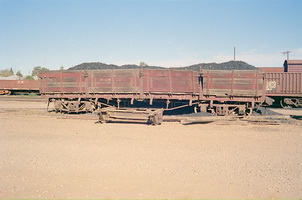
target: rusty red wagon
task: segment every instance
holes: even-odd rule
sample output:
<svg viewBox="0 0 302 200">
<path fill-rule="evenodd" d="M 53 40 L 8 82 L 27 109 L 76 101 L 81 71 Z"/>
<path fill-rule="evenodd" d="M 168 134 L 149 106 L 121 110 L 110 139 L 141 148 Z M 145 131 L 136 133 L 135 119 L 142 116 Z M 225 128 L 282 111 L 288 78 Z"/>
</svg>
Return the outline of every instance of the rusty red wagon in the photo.
<svg viewBox="0 0 302 200">
<path fill-rule="evenodd" d="M 39 81 L 37 80 L 0 80 L 0 95 L 8 95 L 12 93 L 19 94 L 23 94 L 34 93 L 38 94 L 39 92 Z"/>
<path fill-rule="evenodd" d="M 235 111 L 240 114 L 244 114 L 246 111 L 251 112 L 255 106 L 260 104 L 265 101 L 265 86 L 266 84 L 265 79 L 265 75 L 262 71 L 256 70 L 234 70 L 230 71 L 214 70 L 202 70 L 201 73 L 201 90 L 199 98 L 200 101 L 199 106 L 202 111 L 210 110 L 214 113 L 221 115 L 229 115 Z"/>
<path fill-rule="evenodd" d="M 275 99 L 276 104 L 279 105 L 279 104 L 283 107 L 302 107 L 302 73 L 298 72 L 283 72 L 279 73 L 268 73 L 266 74 L 267 84 L 266 90 L 267 96 L 271 97 L 271 98 Z"/>
<path fill-rule="evenodd" d="M 193 106 L 196 111 L 208 111 L 221 115 L 227 115 L 235 113 L 244 114 L 263 102 L 265 98 L 265 88 L 264 73 L 258 70 L 241 71 L 210 70 L 198 72 L 190 70 L 150 69 L 121 69 L 117 70 L 64 71 L 51 71 L 46 73 L 40 74 L 41 82 L 41 86 L 40 91 L 42 95 L 48 98 L 48 102 L 54 102 L 54 106 L 55 110 L 63 112 L 74 112 L 93 111 L 104 107 L 127 108 L 153 108 L 165 110 L 177 109 L 187 106 Z M 133 112 L 135 115 L 143 112 Z M 113 109 L 109 109 L 113 113 Z"/>
</svg>

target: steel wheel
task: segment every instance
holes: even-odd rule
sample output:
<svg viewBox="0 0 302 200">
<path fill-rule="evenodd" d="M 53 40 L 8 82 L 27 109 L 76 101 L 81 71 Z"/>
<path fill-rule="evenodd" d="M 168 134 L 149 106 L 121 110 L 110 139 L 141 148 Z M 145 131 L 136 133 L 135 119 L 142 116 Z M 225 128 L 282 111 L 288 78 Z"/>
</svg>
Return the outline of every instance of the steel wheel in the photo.
<svg viewBox="0 0 302 200">
<path fill-rule="evenodd" d="M 247 116 L 251 116 L 253 112 L 253 109 L 251 108 L 247 108 L 246 110 L 246 114 Z"/>
<path fill-rule="evenodd" d="M 281 107 L 284 108 L 292 108 L 292 107 L 284 102 L 284 99 L 281 99 L 280 102 Z"/>
</svg>

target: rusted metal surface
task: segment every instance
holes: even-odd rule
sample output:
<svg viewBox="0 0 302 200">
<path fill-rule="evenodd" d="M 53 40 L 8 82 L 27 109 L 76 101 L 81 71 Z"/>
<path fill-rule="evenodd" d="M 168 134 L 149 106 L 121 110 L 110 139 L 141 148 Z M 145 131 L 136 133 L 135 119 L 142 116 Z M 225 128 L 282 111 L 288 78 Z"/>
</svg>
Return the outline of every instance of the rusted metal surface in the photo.
<svg viewBox="0 0 302 200">
<path fill-rule="evenodd" d="M 56 108 L 59 110 L 74 112 L 83 110 L 83 106 L 93 104 L 91 111 L 100 107 L 99 102 L 105 103 L 111 101 L 113 106 L 120 108 L 120 102 L 130 105 L 144 101 L 149 103 L 149 107 L 152 107 L 154 101 L 161 103 L 160 108 L 170 109 L 176 107 L 191 106 L 199 107 L 201 111 L 210 111 L 220 115 L 229 115 L 235 113 L 247 114 L 249 110 L 254 108 L 255 104 L 263 101 L 265 97 L 265 84 L 263 72 L 259 70 L 251 71 L 247 71 L 205 70 L 200 73 L 191 70 L 149 69 L 122 69 L 118 70 L 102 70 L 80 71 L 64 71 L 48 72 L 40 75 L 41 79 L 41 93 L 50 99 L 59 102 Z M 175 106 L 175 101 L 186 101 L 179 105 Z"/>
<path fill-rule="evenodd" d="M 142 69 L 143 87 L 143 91 L 147 93 L 149 92 L 152 93 L 163 93 L 174 94 L 172 93 L 184 94 L 188 93 L 190 94 L 194 94 L 198 93 L 198 73 L 194 71 L 172 70 L 150 70 L 144 69 L 143 71 Z"/>
<path fill-rule="evenodd" d="M 139 91 L 139 85 L 138 81 L 139 77 L 139 70 L 135 69 L 131 69 L 127 70 L 97 70 L 87 71 L 88 75 L 88 93 L 91 94 L 115 93 L 138 93 Z"/>
<path fill-rule="evenodd" d="M 115 98 L 124 98 L 147 99 L 159 98 L 164 99 L 192 99 L 197 100 L 198 91 L 199 87 L 198 82 L 198 73 L 193 71 L 177 70 L 163 70 L 141 69 L 123 69 L 119 70 L 102 70 L 80 71 L 66 71 L 62 72 L 58 71 L 45 73 L 40 75 L 41 79 L 41 93 L 64 97 L 75 97 L 79 94 L 84 94 L 88 97 L 104 98 L 108 99 Z"/>
<path fill-rule="evenodd" d="M 223 116 L 224 115 L 231 115 L 235 114 L 244 115 L 249 115 L 255 107 L 264 102 L 265 98 L 265 79 L 264 72 L 259 70 L 250 71 L 242 70 L 235 70 L 231 71 L 221 70 L 201 70 L 201 79 L 202 85 L 199 99 L 200 98 L 201 102 L 199 105 L 201 111 L 206 111 L 215 114 Z"/>
<path fill-rule="evenodd" d="M 200 91 L 199 76 L 197 72 L 194 71 L 176 70 L 128 69 L 126 70 L 95 70 L 84 72 L 85 71 L 59 72 L 52 72 L 41 74 L 41 93 L 71 94 L 83 93 L 97 97 L 112 98 L 129 98 L 130 96 L 138 98 L 157 98 L 198 100 L 198 96 Z M 214 96 L 223 98 L 236 97 L 242 100 L 248 97 L 259 97 L 263 96 L 263 85 L 264 87 L 263 73 L 258 71 L 245 71 L 205 70 L 201 72 L 203 79 L 203 96 Z"/>
<path fill-rule="evenodd" d="M 203 97 L 200 99 L 207 99 L 211 97 L 224 100 L 236 100 L 237 97 L 240 101 L 246 99 L 263 97 L 265 93 L 265 88 L 264 73 L 258 70 L 252 71 L 246 71 L 240 70 L 236 71 L 214 70 L 202 70 L 201 73 L 203 86 L 202 87 L 203 91 L 202 92 Z"/>
<path fill-rule="evenodd" d="M 0 89 L 7 90 L 39 90 L 39 81 L 35 80 L 0 80 Z"/>
<path fill-rule="evenodd" d="M 85 72 L 83 71 L 50 71 L 52 72 L 43 73 L 39 75 L 41 79 L 40 91 L 42 94 L 45 93 L 78 93 L 80 94 L 85 93 Z"/>
</svg>

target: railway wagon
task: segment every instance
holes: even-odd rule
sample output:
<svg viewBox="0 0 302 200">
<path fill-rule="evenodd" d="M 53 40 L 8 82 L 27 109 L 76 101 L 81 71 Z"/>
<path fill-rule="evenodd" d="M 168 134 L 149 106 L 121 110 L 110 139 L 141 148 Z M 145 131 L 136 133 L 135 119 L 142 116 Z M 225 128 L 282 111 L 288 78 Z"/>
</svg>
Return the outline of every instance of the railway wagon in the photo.
<svg viewBox="0 0 302 200">
<path fill-rule="evenodd" d="M 265 98 L 265 88 L 264 73 L 258 70 L 250 70 L 246 71 L 206 70 L 199 72 L 187 70 L 153 69 L 121 69 L 117 70 L 100 70 L 78 71 L 51 71 L 46 73 L 40 74 L 41 82 L 41 86 L 40 91 L 42 96 L 48 98 L 48 104 L 53 101 L 55 110 L 66 112 L 73 112 L 92 111 L 106 106 L 118 108 L 123 107 L 156 108 L 160 108 L 164 110 L 178 109 L 186 106 L 190 106 L 194 107 L 196 112 L 201 111 L 208 111 L 221 115 L 228 115 L 236 112 L 240 114 L 244 114 L 263 102 Z"/>
<path fill-rule="evenodd" d="M 267 85 L 266 90 L 267 96 L 268 96 L 274 99 L 276 103 L 274 104 L 284 107 L 302 107 L 302 73 L 286 72 L 282 72 L 280 73 L 266 73 Z"/>
<path fill-rule="evenodd" d="M 175 70 L 162 70 L 140 69 L 123 69 L 119 70 L 100 70 L 78 71 L 51 71 L 46 73 L 40 74 L 41 80 L 41 86 L 40 91 L 42 95 L 47 97 L 50 102 L 54 102 L 55 108 L 57 110 L 71 112 L 91 111 L 102 106 L 111 105 L 118 107 L 124 107 L 135 106 L 140 107 L 161 106 L 164 104 L 166 108 L 170 107 L 174 107 L 188 101 L 191 102 L 198 100 L 199 87 L 198 82 L 198 72 L 193 71 Z"/>
<path fill-rule="evenodd" d="M 266 86 L 265 75 L 262 71 L 258 70 L 234 70 L 230 71 L 224 70 L 202 70 L 200 74 L 200 86 L 201 88 L 199 96 L 200 101 L 199 106 L 202 111 L 210 111 L 219 115 L 229 115 L 235 112 L 240 114 L 244 114 L 247 112 L 251 113 L 253 109 L 261 104 L 266 102 L 265 91 Z"/>
<path fill-rule="evenodd" d="M 37 80 L 0 80 L 0 95 L 20 94 L 36 93 L 37 95 L 39 92 L 39 86 L 40 88 L 39 81 Z"/>
</svg>

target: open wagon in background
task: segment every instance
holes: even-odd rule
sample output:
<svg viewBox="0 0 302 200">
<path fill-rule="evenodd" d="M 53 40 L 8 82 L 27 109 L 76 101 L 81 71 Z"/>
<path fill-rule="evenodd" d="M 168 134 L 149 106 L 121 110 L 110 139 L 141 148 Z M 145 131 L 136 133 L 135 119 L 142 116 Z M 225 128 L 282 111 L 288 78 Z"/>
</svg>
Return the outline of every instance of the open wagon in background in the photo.
<svg viewBox="0 0 302 200">
<path fill-rule="evenodd" d="M 278 73 L 266 73 L 267 84 L 266 91 L 267 95 L 275 100 L 275 104 L 276 106 L 287 107 L 302 107 L 302 73 L 300 72 L 282 72 Z"/>
<path fill-rule="evenodd" d="M 274 100 L 273 106 L 278 107 L 302 107 L 302 60 L 284 60 L 284 67 L 262 67 L 258 69 L 262 70 L 266 72 L 266 79 L 267 83 L 266 90 L 266 95 Z"/>
<path fill-rule="evenodd" d="M 0 95 L 20 94 L 28 94 L 32 93 L 39 94 L 39 81 L 37 80 L 0 80 Z"/>
</svg>

